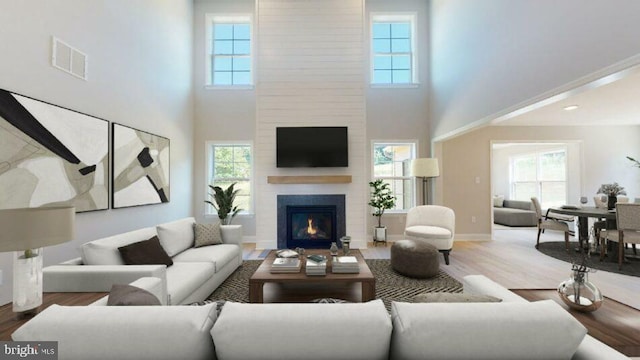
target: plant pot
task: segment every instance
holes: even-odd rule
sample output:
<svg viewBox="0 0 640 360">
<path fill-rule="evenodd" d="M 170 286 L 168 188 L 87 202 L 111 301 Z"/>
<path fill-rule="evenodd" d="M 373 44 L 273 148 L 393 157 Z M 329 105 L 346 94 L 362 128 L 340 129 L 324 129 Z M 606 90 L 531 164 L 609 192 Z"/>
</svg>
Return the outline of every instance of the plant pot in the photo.
<svg viewBox="0 0 640 360">
<path fill-rule="evenodd" d="M 375 241 L 381 241 L 385 242 L 387 241 L 387 237 L 386 232 L 387 228 L 383 226 L 384 227 L 376 227 L 374 228 L 373 239 Z"/>
<path fill-rule="evenodd" d="M 610 210 L 615 209 L 617 201 L 617 196 L 608 196 L 607 208 Z"/>
</svg>

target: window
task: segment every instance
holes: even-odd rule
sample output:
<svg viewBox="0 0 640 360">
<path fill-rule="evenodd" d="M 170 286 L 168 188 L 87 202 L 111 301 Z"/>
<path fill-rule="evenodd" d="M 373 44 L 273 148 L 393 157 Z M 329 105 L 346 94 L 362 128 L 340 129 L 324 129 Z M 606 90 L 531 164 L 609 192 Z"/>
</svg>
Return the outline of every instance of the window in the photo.
<svg viewBox="0 0 640 360">
<path fill-rule="evenodd" d="M 567 180 L 566 149 L 557 150 L 524 155 L 514 156 L 510 158 L 511 170 L 511 198 L 517 200 L 524 200 L 529 201 L 531 197 L 537 197 L 540 201 L 542 208 L 548 208 L 554 206 L 560 206 L 565 204 L 567 200 Z"/>
<path fill-rule="evenodd" d="M 393 193 L 396 197 L 396 204 L 392 211 L 404 211 L 409 209 L 415 205 L 415 178 L 408 175 L 410 171 L 408 161 L 415 158 L 415 150 L 416 146 L 415 142 L 374 142 L 372 147 L 373 169 L 372 173 L 374 179 L 381 179 L 390 184 Z"/>
<path fill-rule="evenodd" d="M 208 85 L 227 87 L 248 86 L 253 85 L 252 71 L 251 16 L 227 16 L 207 15 L 208 33 L 207 80 Z"/>
<path fill-rule="evenodd" d="M 233 183 L 236 183 L 234 189 L 239 191 L 236 196 L 235 205 L 244 210 L 240 213 L 251 213 L 253 208 L 252 199 L 252 146 L 250 142 L 235 142 L 231 143 L 227 142 L 207 142 L 208 154 L 208 175 L 207 184 L 226 188 Z M 207 205 L 206 214 L 216 214 L 216 210 L 211 206 Z M 208 194 L 211 191 L 207 185 L 207 187 Z M 206 199 L 210 199 L 209 194 Z"/>
<path fill-rule="evenodd" d="M 372 65 L 371 84 L 384 84 L 388 85 L 397 84 L 412 84 L 417 83 L 417 77 L 415 64 L 417 64 L 415 48 L 416 44 L 415 33 L 415 24 L 416 14 L 409 15 L 372 15 L 371 34 L 371 43 L 372 54 L 371 63 Z"/>
</svg>

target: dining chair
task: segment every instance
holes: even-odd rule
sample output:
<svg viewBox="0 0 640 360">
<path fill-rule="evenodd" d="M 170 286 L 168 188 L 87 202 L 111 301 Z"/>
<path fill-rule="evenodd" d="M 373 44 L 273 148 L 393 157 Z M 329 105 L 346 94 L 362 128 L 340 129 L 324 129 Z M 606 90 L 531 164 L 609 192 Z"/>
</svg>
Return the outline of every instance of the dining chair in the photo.
<svg viewBox="0 0 640 360">
<path fill-rule="evenodd" d="M 537 197 L 532 197 L 531 200 L 535 210 L 537 219 L 537 224 L 538 230 L 537 239 L 535 247 L 536 249 L 539 247 L 539 243 L 541 232 L 546 229 L 560 231 L 564 231 L 564 236 L 566 251 L 569 251 L 569 239 L 570 231 L 569 227 L 567 223 L 558 219 L 552 218 L 545 216 L 543 217 L 540 203 Z"/>
<path fill-rule="evenodd" d="M 601 251 L 600 260 L 603 259 L 606 249 L 606 242 L 610 241 L 618 243 L 618 261 L 619 269 L 621 269 L 624 258 L 625 244 L 640 244 L 640 204 L 630 203 L 616 203 L 616 220 L 617 230 L 603 230 L 601 233 Z"/>
</svg>

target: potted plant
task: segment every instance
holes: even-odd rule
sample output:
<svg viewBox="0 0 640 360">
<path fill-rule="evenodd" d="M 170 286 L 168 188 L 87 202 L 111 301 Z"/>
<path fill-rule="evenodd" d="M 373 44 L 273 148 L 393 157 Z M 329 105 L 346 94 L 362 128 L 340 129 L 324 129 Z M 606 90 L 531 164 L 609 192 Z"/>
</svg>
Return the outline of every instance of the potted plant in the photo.
<svg viewBox="0 0 640 360">
<path fill-rule="evenodd" d="M 381 178 L 368 183 L 371 189 L 369 205 L 375 209 L 372 215 L 378 218 L 378 223 L 374 230 L 374 241 L 386 241 L 386 226 L 382 226 L 381 219 L 386 209 L 392 209 L 395 205 L 396 197 L 392 195 L 391 189 L 389 184 L 384 182 Z"/>
<path fill-rule="evenodd" d="M 610 210 L 614 208 L 617 201 L 617 195 L 626 195 L 626 190 L 625 192 L 624 187 L 620 186 L 616 181 L 612 184 L 602 184 L 598 191 L 599 194 L 603 194 L 607 195 L 608 199 L 608 209 Z"/>
<path fill-rule="evenodd" d="M 212 206 L 217 210 L 218 216 L 222 225 L 229 225 L 234 217 L 242 210 L 234 205 L 235 198 L 240 189 L 234 190 L 236 183 L 232 183 L 227 189 L 223 189 L 219 186 L 208 185 L 213 192 L 209 194 L 214 201 L 206 200 L 204 201 Z"/>
</svg>

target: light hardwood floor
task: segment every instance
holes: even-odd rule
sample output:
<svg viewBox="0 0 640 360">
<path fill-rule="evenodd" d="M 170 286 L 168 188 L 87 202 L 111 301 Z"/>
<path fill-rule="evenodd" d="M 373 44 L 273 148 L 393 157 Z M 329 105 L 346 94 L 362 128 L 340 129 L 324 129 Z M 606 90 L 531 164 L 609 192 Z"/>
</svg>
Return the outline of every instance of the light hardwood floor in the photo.
<svg viewBox="0 0 640 360">
<path fill-rule="evenodd" d="M 570 264 L 547 256 L 537 251 L 534 247 L 537 232 L 536 228 L 501 229 L 494 229 L 493 241 L 456 241 L 451 255 L 451 261 L 448 267 L 440 256 L 441 268 L 458 280 L 467 275 L 474 274 L 482 274 L 510 289 L 554 289 L 562 281 L 568 278 L 570 274 Z M 640 310 L 640 278 L 601 271 L 588 274 L 590 278 L 601 290 L 604 295 Z M 361 250 L 365 258 L 389 258 L 391 244 L 373 246 L 370 242 L 368 248 Z M 255 244 L 244 244 L 244 259 L 258 259 L 264 251 L 255 249 Z M 548 231 L 541 236 L 541 241 L 563 241 L 562 233 Z"/>
</svg>

